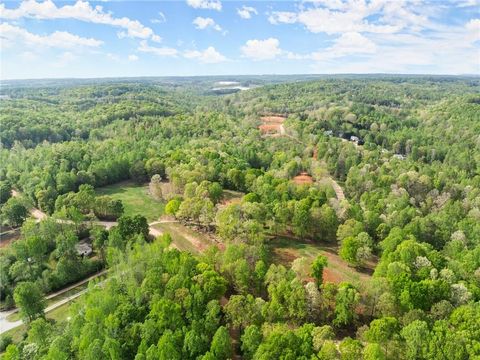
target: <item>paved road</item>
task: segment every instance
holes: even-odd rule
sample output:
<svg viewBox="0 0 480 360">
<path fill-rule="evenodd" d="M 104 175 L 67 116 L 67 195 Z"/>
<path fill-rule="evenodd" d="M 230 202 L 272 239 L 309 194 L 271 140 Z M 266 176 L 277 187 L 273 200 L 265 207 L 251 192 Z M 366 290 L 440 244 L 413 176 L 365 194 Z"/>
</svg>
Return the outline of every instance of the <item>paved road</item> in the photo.
<svg viewBox="0 0 480 360">
<path fill-rule="evenodd" d="M 0 334 L 21 325 L 22 321 L 20 320 L 12 322 L 6 318 L 19 311 L 17 308 L 6 311 L 0 311 Z M 107 270 L 103 270 L 83 280 L 72 285 L 50 294 L 45 297 L 48 300 L 56 297 L 79 286 L 84 284 L 94 279 L 107 273 Z M 78 292 L 49 306 L 45 309 L 45 313 L 47 313 L 70 301 L 71 301 L 86 292 L 87 288 L 83 290 Z"/>
<path fill-rule="evenodd" d="M 7 317 L 19 311 L 17 309 L 13 309 L 8 311 L 0 311 L 0 334 L 22 325 L 22 321 L 20 320 L 12 322 L 6 319 Z M 103 271 L 61 290 L 46 296 L 46 299 L 50 299 L 62 294 L 79 286 L 93 279 L 106 273 L 107 269 Z M 86 289 L 77 293 L 49 306 L 45 310 L 45 314 L 75 299 L 85 293 L 88 290 Z M 153 227 L 154 225 L 164 223 L 175 223 L 179 221 L 175 220 L 159 220 L 161 221 L 156 221 L 149 224 L 149 234 L 155 237 L 163 235 L 163 232 Z M 31 215 L 38 221 L 45 219 L 48 215 L 36 208 L 32 208 L 30 211 Z M 93 223 L 104 226 L 107 230 L 119 223 L 112 221 L 97 221 Z M 20 196 L 19 191 L 12 190 L 12 195 L 16 197 Z M 68 220 L 57 219 L 57 221 L 63 223 L 68 222 Z M 173 243 L 169 246 L 179 249 L 176 244 Z"/>
</svg>

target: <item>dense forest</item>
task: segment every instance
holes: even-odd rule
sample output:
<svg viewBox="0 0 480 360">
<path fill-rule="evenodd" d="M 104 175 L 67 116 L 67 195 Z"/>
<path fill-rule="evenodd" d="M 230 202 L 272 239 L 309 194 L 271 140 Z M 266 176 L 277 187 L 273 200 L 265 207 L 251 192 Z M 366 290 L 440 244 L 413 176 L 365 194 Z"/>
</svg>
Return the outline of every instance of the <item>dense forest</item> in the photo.
<svg viewBox="0 0 480 360">
<path fill-rule="evenodd" d="M 18 340 L 0 334 L 0 345 L 4 359 L 151 359 L 414 359 L 447 360 L 480 359 L 480 117 L 480 79 L 473 77 L 396 76 L 334 77 L 237 78 L 251 89 L 221 96 L 209 92 L 219 78 L 139 79 L 69 83 L 60 80 L 31 85 L 13 82 L 2 88 L 0 103 L 0 195 L 2 230 L 19 230 L 18 239 L 0 249 L 0 306 L 5 310 L 17 307 L 28 331 Z M 98 188 L 124 182 L 148 185 L 150 195 L 165 205 L 164 215 L 216 241 L 197 253 L 181 250 L 168 232 L 153 236 L 144 213 L 125 214 L 125 204 L 109 195 L 99 195 Z M 280 262 L 274 251 L 279 237 L 290 245 L 306 244 L 330 249 L 363 281 L 355 282 L 327 277 L 333 259 L 325 255 Z M 92 283 L 70 308 L 68 320 L 56 321 L 45 317 L 45 296 L 106 268 L 108 276 Z M 78 255 L 77 247 L 86 238 L 91 240 L 93 256 Z M 28 215 L 35 209 L 48 215 L 36 221 Z"/>
</svg>

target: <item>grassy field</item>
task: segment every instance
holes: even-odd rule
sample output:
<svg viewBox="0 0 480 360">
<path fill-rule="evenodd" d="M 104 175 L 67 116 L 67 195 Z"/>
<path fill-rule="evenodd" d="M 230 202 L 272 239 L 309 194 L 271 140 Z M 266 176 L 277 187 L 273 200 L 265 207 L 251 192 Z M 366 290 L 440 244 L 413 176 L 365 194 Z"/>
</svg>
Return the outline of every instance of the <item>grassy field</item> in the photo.
<svg viewBox="0 0 480 360">
<path fill-rule="evenodd" d="M 163 213 L 165 204 L 152 198 L 149 194 L 147 185 L 137 185 L 131 182 L 124 182 L 96 189 L 96 193 L 99 195 L 108 195 L 115 199 L 122 200 L 125 210 L 124 214 L 129 216 L 137 214 L 140 214 L 146 217 L 149 222 L 157 220 Z"/>
<path fill-rule="evenodd" d="M 309 278 L 311 262 L 319 255 L 323 255 L 327 257 L 328 261 L 328 265 L 324 272 L 324 280 L 326 281 L 338 283 L 343 281 L 347 281 L 355 285 L 362 285 L 371 278 L 368 273 L 361 272 L 349 265 L 337 255 L 336 248 L 327 244 L 318 244 L 282 237 L 277 237 L 268 241 L 268 245 L 272 262 L 282 264 L 290 267 L 294 260 L 298 258 L 304 258 L 298 262 L 297 266 L 302 278 L 307 279 Z"/>
<path fill-rule="evenodd" d="M 179 223 L 161 223 L 159 224 L 155 224 L 153 227 L 163 233 L 169 233 L 171 236 L 174 244 L 181 250 L 189 251 L 194 254 L 198 254 L 207 248 L 212 245 L 212 242 L 206 235 L 189 228 Z"/>
</svg>

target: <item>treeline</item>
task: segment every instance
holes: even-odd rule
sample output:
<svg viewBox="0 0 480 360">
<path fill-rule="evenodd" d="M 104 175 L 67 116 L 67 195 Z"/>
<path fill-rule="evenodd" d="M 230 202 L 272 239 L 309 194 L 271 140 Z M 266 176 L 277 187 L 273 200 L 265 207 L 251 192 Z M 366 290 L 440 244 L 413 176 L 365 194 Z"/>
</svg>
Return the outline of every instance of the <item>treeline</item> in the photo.
<svg viewBox="0 0 480 360">
<path fill-rule="evenodd" d="M 97 286 L 91 285 L 84 301 L 74 306 L 70 320 L 61 330 L 42 317 L 42 308 L 32 315 L 29 334 L 21 344 L 8 346 L 4 358 L 9 359 L 58 359 L 62 358 L 85 359 L 228 359 L 239 353 L 246 359 L 292 358 L 299 359 L 380 359 L 394 358 L 445 359 L 468 359 L 477 355 L 479 310 L 477 304 L 462 305 L 455 309 L 446 302 L 435 307 L 429 315 L 417 310 L 399 317 L 384 316 L 359 329 L 355 340 L 349 336 L 339 341 L 335 333 L 358 319 L 356 309 L 361 296 L 351 284 L 322 284 L 321 276 L 304 287 L 293 271 L 280 266 L 259 267 L 255 274 L 260 295 L 242 294 L 229 296 L 229 281 L 216 270 L 218 263 L 210 257 L 198 259 L 187 253 L 167 249 L 169 238 L 165 236 L 152 245 L 142 244 L 139 237 L 123 250 L 117 249 L 117 255 L 111 263 L 116 269 L 107 279 Z M 235 348 L 231 335 L 237 331 L 241 334 Z M 320 261 L 319 268 L 313 267 L 313 274 L 319 274 L 325 262 Z"/>
</svg>

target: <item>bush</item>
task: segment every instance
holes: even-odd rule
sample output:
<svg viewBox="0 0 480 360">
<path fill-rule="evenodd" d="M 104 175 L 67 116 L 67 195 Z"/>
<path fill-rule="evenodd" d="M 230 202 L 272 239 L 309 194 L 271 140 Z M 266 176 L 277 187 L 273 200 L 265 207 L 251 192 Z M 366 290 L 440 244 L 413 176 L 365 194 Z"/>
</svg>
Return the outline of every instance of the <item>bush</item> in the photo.
<svg viewBox="0 0 480 360">
<path fill-rule="evenodd" d="M 13 340 L 11 336 L 7 334 L 4 334 L 0 336 L 0 352 L 4 352 L 6 350 L 7 346 L 13 343 Z"/>
</svg>

